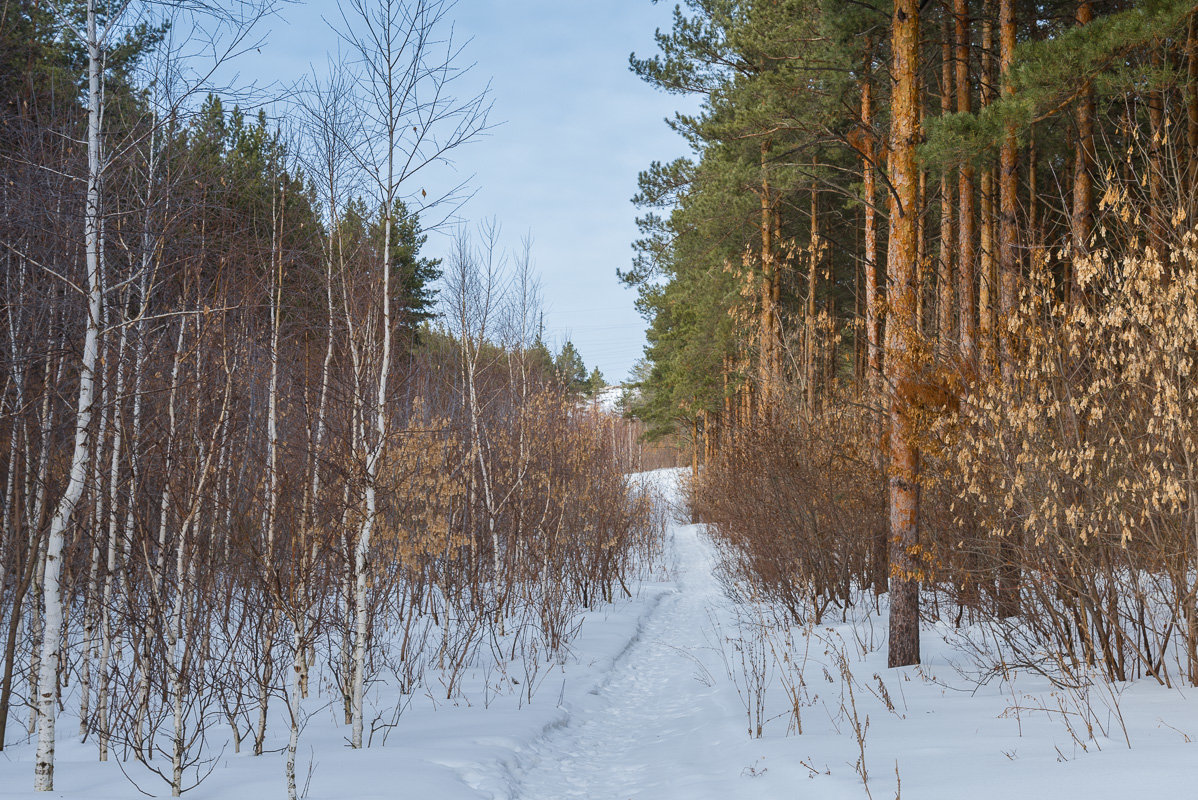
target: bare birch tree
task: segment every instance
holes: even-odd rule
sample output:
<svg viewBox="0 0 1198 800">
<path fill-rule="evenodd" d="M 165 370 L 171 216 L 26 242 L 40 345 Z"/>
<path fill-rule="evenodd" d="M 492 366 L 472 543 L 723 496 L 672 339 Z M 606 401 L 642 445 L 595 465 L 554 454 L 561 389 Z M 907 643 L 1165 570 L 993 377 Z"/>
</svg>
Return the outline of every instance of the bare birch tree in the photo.
<svg viewBox="0 0 1198 800">
<path fill-rule="evenodd" d="M 105 49 L 114 20 L 102 25 L 98 19 L 97 0 L 87 0 L 85 28 L 81 30 L 67 23 L 87 52 L 87 152 L 86 199 L 83 222 L 86 268 L 86 297 L 87 311 L 79 369 L 73 447 L 68 485 L 57 502 L 47 535 L 42 596 L 44 619 L 37 689 L 38 742 L 36 755 L 34 788 L 38 791 L 53 791 L 57 675 L 60 669 L 63 619 L 63 601 L 61 579 L 65 534 L 83 492 L 91 457 L 91 422 L 97 381 L 96 376 L 102 315 L 101 272 L 101 186 L 105 164 L 102 148 L 101 129 L 104 108 L 102 77 Z"/>
<path fill-rule="evenodd" d="M 353 362 L 356 386 L 366 395 L 359 399 L 354 449 L 361 454 L 361 512 L 353 549 L 354 605 L 354 632 L 351 691 L 352 747 L 363 746 L 363 700 L 368 629 L 368 565 L 378 506 L 379 471 L 389 436 L 387 400 L 389 396 L 396 321 L 392 256 L 395 216 L 399 202 L 419 196 L 417 210 L 428 209 L 427 190 L 414 185 L 414 180 L 433 166 L 447 161 L 451 152 L 487 128 L 488 107 L 485 92 L 460 99 L 453 95 L 454 84 L 464 73 L 459 64 L 462 49 L 454 38 L 448 16 L 453 4 L 444 0 L 349 0 L 341 7 L 343 26 L 341 34 L 357 58 L 359 106 L 365 135 L 354 152 L 382 217 L 383 242 L 377 265 L 371 272 L 374 298 L 364 323 L 355 326 L 359 340 Z M 448 200 L 444 194 L 433 202 Z"/>
</svg>

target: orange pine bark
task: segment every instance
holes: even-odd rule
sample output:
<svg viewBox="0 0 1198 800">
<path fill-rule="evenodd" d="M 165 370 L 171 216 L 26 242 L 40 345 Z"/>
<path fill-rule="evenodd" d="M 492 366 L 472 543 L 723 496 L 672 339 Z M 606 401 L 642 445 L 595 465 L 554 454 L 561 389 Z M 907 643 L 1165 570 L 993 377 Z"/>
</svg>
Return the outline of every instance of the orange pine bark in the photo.
<svg viewBox="0 0 1198 800">
<path fill-rule="evenodd" d="M 866 381 L 871 398 L 881 397 L 884 382 L 880 315 L 877 211 L 875 204 L 877 197 L 875 160 L 877 153 L 873 128 L 872 42 L 867 39 L 866 73 L 862 84 L 861 107 L 861 125 L 865 135 L 862 147 L 864 207 L 865 313 L 867 346 Z M 884 528 L 873 532 L 872 564 L 871 577 L 877 595 L 886 592 L 889 573 L 888 534 Z M 882 432 L 885 426 L 880 418 L 877 423 L 879 442 L 875 454 L 875 466 L 880 470 L 882 458 Z"/>
<path fill-rule="evenodd" d="M 979 229 L 978 322 L 981 363 L 986 371 L 993 371 L 997 363 L 996 330 L 997 325 L 996 304 L 997 297 L 995 269 L 996 263 L 995 220 L 995 204 L 996 186 L 993 161 L 989 159 L 983 167 L 980 182 Z M 986 0 L 983 11 L 980 103 L 982 108 L 989 106 L 994 100 L 992 0 Z"/>
<path fill-rule="evenodd" d="M 1084 253 L 1088 248 L 1094 209 L 1091 171 L 1094 153 L 1094 114 L 1095 104 L 1093 87 L 1088 82 L 1079 95 L 1075 115 L 1077 130 L 1074 158 L 1073 195 L 1070 221 L 1072 246 L 1077 253 Z M 1076 10 L 1076 22 L 1079 26 L 1089 24 L 1094 17 L 1090 0 L 1079 0 Z M 1071 267 L 1064 292 L 1069 300 L 1077 294 Z"/>
<path fill-rule="evenodd" d="M 1193 197 L 1195 188 L 1198 184 L 1198 11 L 1192 13 L 1188 19 L 1186 44 L 1187 80 L 1185 93 L 1187 114 L 1187 140 L 1189 160 L 1187 172 L 1187 182 L 1188 196 Z"/>
<path fill-rule="evenodd" d="M 959 213 L 958 218 L 958 282 L 959 336 L 961 356 L 968 364 L 976 359 L 976 282 L 975 271 L 976 251 L 975 238 L 974 167 L 967 162 L 961 165 L 958 180 Z M 969 71 L 970 30 L 967 0 L 954 0 L 955 56 L 957 111 L 965 114 L 972 111 L 972 90 Z"/>
<path fill-rule="evenodd" d="M 1000 319 L 1010 320 L 1015 310 L 1017 286 L 1020 276 L 1019 246 L 1016 214 L 1018 181 L 1015 125 L 1009 122 L 1005 128 L 1000 151 L 999 204 L 1000 229 L 999 242 L 999 297 Z M 1000 547 L 1001 557 L 998 600 L 999 614 L 1004 617 L 1014 616 L 1019 610 L 1020 569 L 1017 558 L 1019 547 L 1012 534 Z M 1000 0 L 999 15 L 1000 43 L 1000 66 L 1004 96 L 1012 96 L 1011 73 L 1016 39 L 1013 0 Z M 1014 380 L 1014 361 L 1010 337 L 1004 329 L 999 334 L 999 359 L 1003 379 L 1009 386 Z"/>
<path fill-rule="evenodd" d="M 780 358 L 776 304 L 778 281 L 775 253 L 774 233 L 775 203 L 769 179 L 768 165 L 769 141 L 764 139 L 761 144 L 761 181 L 760 196 L 761 218 L 760 224 L 761 246 L 761 290 L 759 376 L 759 400 L 758 411 L 762 416 L 769 413 L 775 400 Z"/>
<path fill-rule="evenodd" d="M 953 213 L 952 183 L 947 174 L 941 179 L 940 196 L 940 225 L 938 291 L 937 308 L 937 346 L 938 356 L 943 357 L 951 351 L 956 314 L 955 301 L 955 278 L 954 261 L 955 233 Z M 941 87 L 940 106 L 942 114 L 952 112 L 953 77 L 952 66 L 952 36 L 947 7 L 942 17 Z"/>
<path fill-rule="evenodd" d="M 915 152 L 919 136 L 919 5 L 918 0 L 896 0 L 891 27 L 894 86 L 892 101 L 890 176 L 892 185 L 887 273 L 890 314 L 886 331 L 886 367 L 890 387 L 890 550 L 891 566 L 888 664 L 891 668 L 920 662 L 919 611 L 919 454 L 915 443 L 914 418 L 908 405 L 917 381 L 916 268 L 917 251 L 918 175 Z"/>
</svg>

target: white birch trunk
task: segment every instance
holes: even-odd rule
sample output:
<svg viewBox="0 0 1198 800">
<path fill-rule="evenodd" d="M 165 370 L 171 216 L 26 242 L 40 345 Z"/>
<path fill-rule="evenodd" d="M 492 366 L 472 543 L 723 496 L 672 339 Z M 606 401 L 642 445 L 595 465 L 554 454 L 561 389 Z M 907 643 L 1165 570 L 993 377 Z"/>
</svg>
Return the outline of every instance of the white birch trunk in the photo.
<svg viewBox="0 0 1198 800">
<path fill-rule="evenodd" d="M 360 334 L 365 342 L 378 345 L 371 353 L 375 395 L 361 426 L 374 428 L 369 436 L 365 430 L 355 433 L 355 444 L 364 444 L 364 474 L 364 513 L 355 543 L 353 563 L 355 618 L 352 693 L 352 744 L 362 746 L 362 701 L 368 626 L 367 577 L 371 539 L 378 511 L 377 483 L 388 436 L 387 400 L 393 331 L 391 287 L 391 251 L 395 210 L 401 184 L 422 168 L 444 160 L 448 152 L 485 128 L 486 113 L 481 98 L 459 104 L 445 93 L 455 52 L 452 34 L 439 40 L 435 33 L 450 5 L 441 0 L 384 0 L 380 3 L 348 0 L 363 26 L 344 34 L 366 65 L 361 86 L 375 106 L 362 111 L 376 134 L 365 143 L 365 154 L 351 153 L 374 181 L 382 206 L 384 237 L 381 264 L 381 313 Z M 367 382 L 355 352 L 355 384 Z M 446 47 L 444 60 L 429 52 L 431 47 Z M 446 137 L 436 136 L 434 129 L 444 129 Z M 356 349 L 350 329 L 351 352 Z"/>
<path fill-rule="evenodd" d="M 108 717 L 109 701 L 109 665 L 113 649 L 113 635 L 111 621 L 111 612 L 114 576 L 117 565 L 119 518 L 120 457 L 123 445 L 124 425 L 120 411 L 120 403 L 124 391 L 125 367 L 125 354 L 128 337 L 128 328 L 122 325 L 118 351 L 114 393 L 116 404 L 113 414 L 113 439 L 109 466 L 107 536 L 103 580 L 100 592 L 99 626 L 100 648 L 97 670 L 98 674 L 96 719 L 97 739 L 100 762 L 107 762 L 110 734 Z"/>
<path fill-rule="evenodd" d="M 386 406 L 392 332 L 390 286 L 390 250 L 392 233 L 393 189 L 393 168 L 388 158 L 388 178 L 390 189 L 386 197 L 384 243 L 382 271 L 382 312 L 381 349 L 373 414 L 374 418 L 374 441 L 370 442 L 366 461 L 365 514 L 354 553 L 355 603 L 355 636 L 353 657 L 352 706 L 352 723 L 351 742 L 353 747 L 361 749 L 363 740 L 363 702 L 368 616 L 367 570 L 370 546 L 377 510 L 377 495 L 376 488 L 380 463 L 387 433 Z"/>
<path fill-rule="evenodd" d="M 44 556 L 45 538 L 41 534 L 46 521 L 47 493 L 50 460 L 49 455 L 55 413 L 54 394 L 52 387 L 60 386 L 67 358 L 60 357 L 53 373 L 47 368 L 42 389 L 41 421 L 38 463 L 30 492 L 33 497 L 33 511 L 29 520 L 30 542 L 30 557 L 35 565 L 31 596 L 39 599 L 43 591 L 46 562 Z M 29 672 L 30 696 L 34 698 L 38 697 L 38 688 L 41 671 L 41 660 L 43 628 L 42 604 L 36 601 L 31 604 L 30 622 L 31 634 L 31 663 Z M 36 731 L 39 716 L 33 712 L 28 718 L 28 732 L 31 737 Z M 57 339 L 57 349 L 61 350 L 65 345 L 65 332 Z"/>
<path fill-rule="evenodd" d="M 60 665 L 63 610 L 60 580 L 66 530 L 84 489 L 90 457 L 90 424 L 93 410 L 102 302 L 100 274 L 100 187 L 102 164 L 100 135 L 102 114 L 101 75 L 101 54 L 97 33 L 96 0 L 89 0 L 87 9 L 88 91 L 88 160 L 87 193 L 84 224 L 88 296 L 88 310 L 80 371 L 73 449 L 68 485 L 56 508 L 48 532 L 43 583 L 44 622 L 37 698 L 38 742 L 35 760 L 34 790 L 53 791 L 55 742 L 56 682 Z"/>
<path fill-rule="evenodd" d="M 289 712 L 290 716 L 290 731 L 285 761 L 285 775 L 287 783 L 288 800 L 297 800 L 295 765 L 299 738 L 299 727 L 302 699 L 304 695 L 304 679 L 306 643 L 301 622 L 297 621 L 294 630 L 294 653 Z M 297 615 L 297 620 L 303 619 Z"/>
<path fill-rule="evenodd" d="M 87 578 L 84 602 L 84 631 L 78 681 L 80 698 L 79 719 L 79 735 L 84 738 L 88 732 L 91 692 L 91 663 L 98 655 L 98 643 L 96 639 L 96 627 L 99 610 L 99 572 L 103 545 L 97 537 L 91 544 L 91 555 Z M 89 529 L 94 532 L 101 529 L 105 514 L 104 500 L 106 496 L 102 491 L 104 467 L 102 453 L 107 434 L 108 417 L 102 410 L 109 407 L 111 400 L 108 382 L 103 379 L 105 366 L 110 360 L 110 339 L 106 336 L 101 344 L 101 353 L 98 367 L 101 372 L 100 410 L 91 467 L 91 482 L 95 490 Z M 107 328 L 107 308 L 101 324 Z"/>
<path fill-rule="evenodd" d="M 274 554 L 278 508 L 278 391 L 279 343 L 283 261 L 281 237 L 286 197 L 284 188 L 277 196 L 272 188 L 271 292 L 270 297 L 271 329 L 270 350 L 270 372 L 268 392 L 267 439 L 267 503 L 265 525 L 265 547 L 264 570 L 268 580 L 273 582 Z M 258 689 L 258 708 L 259 714 L 254 745 L 254 755 L 262 755 L 268 717 L 270 684 L 273 680 L 273 662 L 271 653 L 279 623 L 277 606 L 271 610 L 268 628 L 263 646 L 263 664 Z M 271 177 L 277 182 L 280 177 L 276 174 Z"/>
</svg>

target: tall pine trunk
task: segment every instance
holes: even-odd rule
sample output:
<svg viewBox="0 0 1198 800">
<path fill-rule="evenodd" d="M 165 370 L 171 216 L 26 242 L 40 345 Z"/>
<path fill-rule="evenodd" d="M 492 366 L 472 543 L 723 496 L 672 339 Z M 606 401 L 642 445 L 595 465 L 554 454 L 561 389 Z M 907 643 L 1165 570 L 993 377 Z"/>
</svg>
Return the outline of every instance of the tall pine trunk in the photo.
<svg viewBox="0 0 1198 800">
<path fill-rule="evenodd" d="M 816 301 L 818 285 L 818 273 L 821 260 L 821 243 L 818 222 L 818 198 L 817 185 L 813 182 L 811 186 L 810 203 L 810 253 L 806 309 L 805 362 L 806 404 L 808 413 L 813 414 L 816 408 L 819 365 Z"/>
<path fill-rule="evenodd" d="M 775 302 L 778 277 L 776 273 L 774 231 L 774 201 L 769 179 L 768 160 L 770 145 L 769 140 L 763 140 L 760 146 L 761 185 L 760 190 L 761 281 L 760 341 L 759 364 L 759 414 L 764 415 L 770 413 L 775 399 L 778 377 L 779 349 L 776 306 Z"/>
<path fill-rule="evenodd" d="M 961 357 L 969 365 L 976 360 L 976 266 L 974 180 L 975 168 L 967 161 L 960 165 L 958 180 L 959 213 L 958 218 L 958 276 L 959 344 Z M 972 90 L 969 69 L 971 39 L 967 0 L 954 0 L 955 54 L 957 112 L 969 114 L 972 110 Z"/>
<path fill-rule="evenodd" d="M 1015 308 L 1017 287 L 1020 275 L 1018 230 L 1016 217 L 1018 180 L 1015 125 L 1009 122 L 1005 127 L 1000 152 L 999 201 L 1000 232 L 999 237 L 999 300 L 1000 318 L 1004 323 L 1012 318 Z M 1012 531 L 1000 546 L 999 615 L 1005 617 L 1013 616 L 1019 612 L 1019 590 L 1020 570 L 1018 562 L 1019 543 Z M 1000 46 L 1000 66 L 1004 96 L 1014 95 L 1011 73 L 1016 39 L 1013 0 L 1000 0 L 999 11 Z M 1005 326 L 999 332 L 999 362 L 1003 381 L 1009 386 L 1014 382 L 1015 366 L 1010 337 Z"/>
<path fill-rule="evenodd" d="M 871 399 L 881 398 L 884 387 L 881 336 L 878 261 L 878 231 L 876 201 L 877 149 L 873 126 L 872 42 L 867 41 L 866 70 L 862 85 L 861 122 L 864 134 L 863 151 L 865 319 L 867 344 L 866 365 L 866 383 Z M 873 538 L 871 579 L 876 596 L 885 592 L 889 575 L 888 535 L 884 526 L 872 533 Z M 873 449 L 874 468 L 880 475 L 883 467 L 883 441 L 884 421 L 879 411 L 875 423 L 877 446 Z"/>
<path fill-rule="evenodd" d="M 940 183 L 939 273 L 937 279 L 937 356 L 943 359 L 954 349 L 954 321 L 956 317 L 955 254 L 955 239 L 953 183 L 947 170 Z M 953 50 L 949 11 L 946 3 L 942 8 L 941 45 L 940 106 L 941 114 L 951 113 L 953 109 L 953 73 L 952 64 Z"/>
<path fill-rule="evenodd" d="M 1077 133 L 1075 145 L 1070 227 L 1071 241 L 1075 254 L 1087 253 L 1092 228 L 1094 208 L 1092 174 L 1094 151 L 1094 122 L 1095 104 L 1093 87 L 1088 81 L 1079 93 L 1075 114 Z M 1067 300 L 1076 300 L 1078 291 L 1075 274 L 1071 262 L 1067 260 L 1064 293 Z M 1094 17 L 1090 0 L 1079 0 L 1076 10 L 1076 22 L 1079 26 L 1089 24 Z"/>
<path fill-rule="evenodd" d="M 979 235 L 979 265 L 977 286 L 978 332 L 980 365 L 985 372 L 992 373 L 998 362 L 996 339 L 997 318 L 996 307 L 997 302 L 995 200 L 997 193 L 993 158 L 986 158 L 980 179 L 978 231 Z M 992 104 L 994 98 L 993 41 L 993 1 L 986 0 L 983 7 L 979 106 L 983 109 Z"/>
<path fill-rule="evenodd" d="M 1189 205 L 1189 216 L 1192 220 L 1194 214 L 1195 192 L 1198 188 L 1198 10 L 1190 14 L 1187 25 L 1186 53 L 1187 75 L 1185 86 L 1185 101 L 1187 116 L 1187 146 L 1188 164 L 1185 184 Z"/>
<path fill-rule="evenodd" d="M 915 150 L 919 137 L 919 0 L 896 0 L 892 22 L 893 82 L 890 171 L 893 190 L 890 203 L 890 229 L 887 269 L 890 314 L 886 331 L 886 368 L 890 386 L 890 491 L 891 563 L 888 665 L 894 667 L 915 664 L 920 660 L 919 614 L 919 566 L 915 555 L 919 540 L 919 456 L 915 443 L 914 417 L 909 407 L 917 377 L 918 339 L 916 314 L 917 266 L 916 218 L 919 210 L 918 179 Z"/>
</svg>

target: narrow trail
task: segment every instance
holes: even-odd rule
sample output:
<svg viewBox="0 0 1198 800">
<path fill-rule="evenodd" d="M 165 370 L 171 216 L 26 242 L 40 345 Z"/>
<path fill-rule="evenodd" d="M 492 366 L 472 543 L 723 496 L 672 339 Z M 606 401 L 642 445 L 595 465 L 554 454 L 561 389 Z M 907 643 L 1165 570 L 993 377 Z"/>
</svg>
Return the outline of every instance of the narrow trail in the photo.
<svg viewBox="0 0 1198 800">
<path fill-rule="evenodd" d="M 644 624 L 639 638 L 617 662 L 604 685 L 597 691 L 599 701 L 574 714 L 569 723 L 537 744 L 529 768 L 517 778 L 516 797 L 522 800 L 564 800 L 571 797 L 596 800 L 728 798 L 737 775 L 728 775 L 727 745 L 745 740 L 744 730 L 733 721 L 744 716 L 736 698 L 717 688 L 727 680 L 713 640 L 712 610 L 727 603 L 713 573 L 713 549 L 695 525 L 675 525 L 672 532 L 677 592 L 664 598 Z"/>
</svg>

